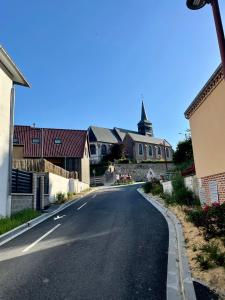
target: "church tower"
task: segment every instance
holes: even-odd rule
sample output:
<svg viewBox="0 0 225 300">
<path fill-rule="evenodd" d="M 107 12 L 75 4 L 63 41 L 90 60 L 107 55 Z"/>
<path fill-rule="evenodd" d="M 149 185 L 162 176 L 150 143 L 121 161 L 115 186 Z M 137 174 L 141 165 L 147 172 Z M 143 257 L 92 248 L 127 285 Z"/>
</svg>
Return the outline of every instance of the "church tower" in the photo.
<svg viewBox="0 0 225 300">
<path fill-rule="evenodd" d="M 152 123 L 148 120 L 145 109 L 143 101 L 142 102 L 142 107 L 141 116 L 141 120 L 138 124 L 138 130 L 139 134 L 153 136 L 153 134 Z"/>
</svg>

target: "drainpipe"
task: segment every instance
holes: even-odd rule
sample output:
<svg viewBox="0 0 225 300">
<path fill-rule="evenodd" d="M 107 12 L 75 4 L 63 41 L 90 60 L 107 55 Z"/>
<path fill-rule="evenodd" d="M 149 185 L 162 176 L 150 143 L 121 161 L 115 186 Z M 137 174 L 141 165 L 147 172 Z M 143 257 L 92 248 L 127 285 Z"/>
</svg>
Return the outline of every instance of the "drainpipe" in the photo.
<svg viewBox="0 0 225 300">
<path fill-rule="evenodd" d="M 11 89 L 10 102 L 10 119 L 9 138 L 9 152 L 8 171 L 8 197 L 6 207 L 6 212 L 7 216 L 10 216 L 11 214 L 11 200 L 12 182 L 12 168 L 13 150 L 13 143 L 14 125 L 14 116 L 15 98 L 15 90 L 14 85 Z"/>
</svg>

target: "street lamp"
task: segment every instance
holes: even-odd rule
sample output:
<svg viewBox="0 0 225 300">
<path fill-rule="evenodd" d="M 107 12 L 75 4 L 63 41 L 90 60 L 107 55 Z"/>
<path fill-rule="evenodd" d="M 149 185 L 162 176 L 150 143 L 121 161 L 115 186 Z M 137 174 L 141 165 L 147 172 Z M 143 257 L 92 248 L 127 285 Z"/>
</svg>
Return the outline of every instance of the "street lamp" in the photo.
<svg viewBox="0 0 225 300">
<path fill-rule="evenodd" d="M 206 5 L 207 4 L 211 4 L 213 12 L 214 19 L 216 28 L 219 45 L 222 63 L 224 78 L 225 80 L 225 42 L 224 33 L 221 16 L 219 7 L 218 0 L 187 0 L 186 3 L 188 8 L 192 10 L 196 10 L 200 9 Z"/>
</svg>

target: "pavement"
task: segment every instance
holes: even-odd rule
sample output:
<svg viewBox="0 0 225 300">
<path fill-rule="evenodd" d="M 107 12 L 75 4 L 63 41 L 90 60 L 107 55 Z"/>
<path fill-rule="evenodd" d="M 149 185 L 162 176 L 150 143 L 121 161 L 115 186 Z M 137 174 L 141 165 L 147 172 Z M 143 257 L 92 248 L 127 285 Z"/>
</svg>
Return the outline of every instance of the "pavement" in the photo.
<svg viewBox="0 0 225 300">
<path fill-rule="evenodd" d="M 168 226 L 165 219 L 158 210 L 137 193 L 137 186 L 129 186 L 97 191 L 82 199 L 59 213 L 0 247 L 0 300 L 41 299 L 114 299 L 118 300 L 123 299 L 166 299 L 168 252 Z"/>
</svg>

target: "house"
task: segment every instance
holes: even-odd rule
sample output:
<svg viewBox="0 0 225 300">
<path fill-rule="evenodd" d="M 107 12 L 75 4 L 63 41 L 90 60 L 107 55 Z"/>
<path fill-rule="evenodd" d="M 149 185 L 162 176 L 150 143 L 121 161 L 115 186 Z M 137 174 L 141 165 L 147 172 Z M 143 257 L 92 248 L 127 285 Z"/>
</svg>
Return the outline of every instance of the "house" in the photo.
<svg viewBox="0 0 225 300">
<path fill-rule="evenodd" d="M 89 184 L 90 180 L 89 161 L 89 153 L 87 131 L 83 130 L 54 129 L 50 128 L 39 128 L 28 126 L 15 126 L 14 130 L 13 147 L 13 159 L 32 159 L 43 158 L 60 167 L 68 171 L 74 171 L 78 172 L 78 177 L 80 181 Z"/>
<path fill-rule="evenodd" d="M 21 85 L 29 88 L 29 84 L 24 77 L 15 64 L 4 49 L 4 48 L 0 46 L 0 124 L 1 128 L 0 133 L 0 195 L 0 217 L 10 215 L 11 209 L 11 162 L 13 126 L 14 114 L 15 90 L 15 85 Z"/>
<path fill-rule="evenodd" d="M 185 117 L 189 120 L 191 131 L 196 174 L 199 179 L 200 189 L 200 198 L 202 202 L 212 203 L 213 202 L 225 202 L 225 83 L 221 65 L 219 66 L 201 90 L 185 112 Z"/>
<path fill-rule="evenodd" d="M 134 131 L 115 127 L 112 129 L 98 127 L 94 126 L 90 126 L 88 130 L 89 139 L 90 147 L 90 161 L 92 164 L 100 162 L 105 155 L 110 153 L 111 147 L 115 144 L 124 144 L 127 157 L 130 159 L 133 159 L 137 161 L 156 160 L 166 160 L 171 161 L 173 151 L 171 146 L 168 142 L 163 139 L 153 138 L 153 130 L 152 123 L 148 120 L 144 105 L 142 101 L 141 115 L 141 119 L 138 125 L 138 131 Z M 152 153 L 150 152 L 152 149 Z"/>
</svg>

